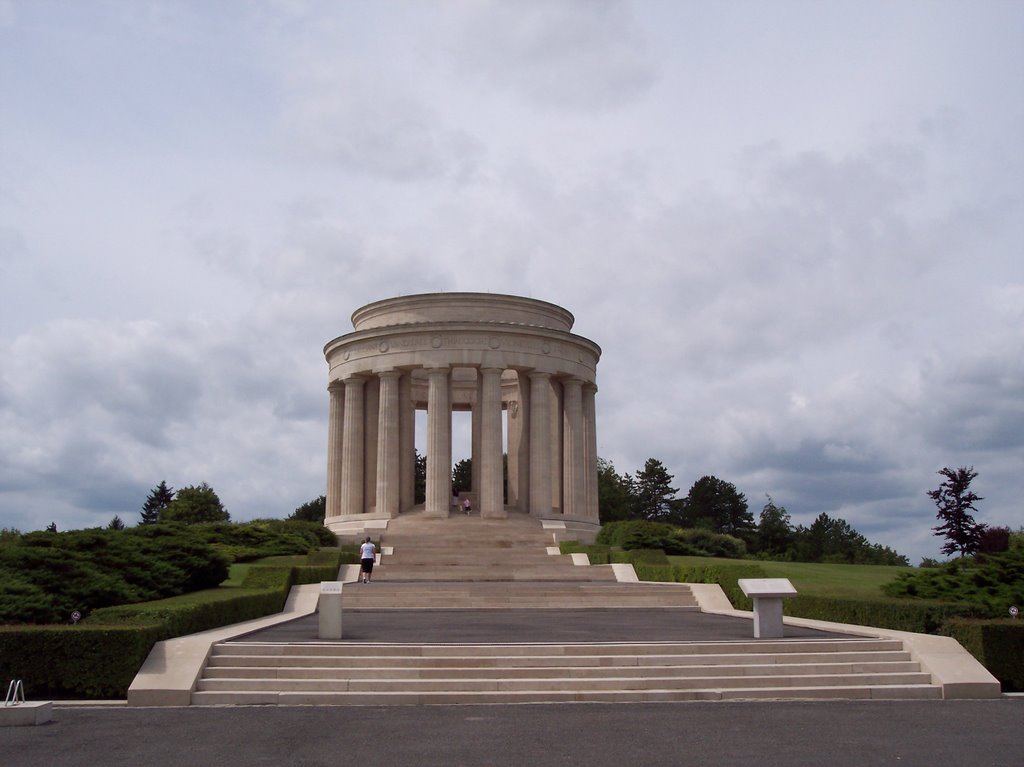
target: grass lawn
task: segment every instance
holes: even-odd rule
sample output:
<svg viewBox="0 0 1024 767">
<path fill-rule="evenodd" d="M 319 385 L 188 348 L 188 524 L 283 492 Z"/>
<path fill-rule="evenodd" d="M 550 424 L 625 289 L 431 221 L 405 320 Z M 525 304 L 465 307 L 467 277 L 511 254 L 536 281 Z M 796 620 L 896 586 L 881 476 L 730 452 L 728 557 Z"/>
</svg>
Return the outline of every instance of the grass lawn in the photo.
<svg viewBox="0 0 1024 767">
<path fill-rule="evenodd" d="M 704 567 L 719 564 L 758 565 L 765 571 L 767 577 L 788 578 L 799 593 L 826 597 L 871 599 L 884 597 L 880 590 L 882 585 L 894 579 L 899 573 L 911 571 L 915 568 L 892 566 L 784 562 L 712 558 L 691 556 L 669 556 L 670 561 L 674 564 L 686 566 Z"/>
</svg>

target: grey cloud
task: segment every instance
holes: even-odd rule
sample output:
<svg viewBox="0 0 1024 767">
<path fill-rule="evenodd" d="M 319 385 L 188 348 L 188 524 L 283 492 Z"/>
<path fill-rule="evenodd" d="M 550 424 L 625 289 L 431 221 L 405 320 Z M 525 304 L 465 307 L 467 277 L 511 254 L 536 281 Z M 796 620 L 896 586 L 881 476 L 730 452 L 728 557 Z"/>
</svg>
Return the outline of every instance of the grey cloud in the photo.
<svg viewBox="0 0 1024 767">
<path fill-rule="evenodd" d="M 316 162 L 327 161 L 349 172 L 401 183 L 445 178 L 461 182 L 472 177 L 483 153 L 482 144 L 467 132 L 445 126 L 442 120 L 414 97 L 401 93 L 388 83 L 370 84 L 357 82 L 358 74 L 350 73 L 335 79 L 309 84 L 297 90 L 286 105 L 281 120 L 284 131 L 294 151 Z"/>
<path fill-rule="evenodd" d="M 652 86 L 657 77 L 652 55 L 633 19 L 628 5 L 618 0 L 604 0 L 540 2 L 532 0 L 518 3 L 486 2 L 474 4 L 466 18 L 459 18 L 456 44 L 462 69 L 475 71 L 488 85 L 511 91 L 536 104 L 564 109 L 589 111 L 613 109 L 634 101 Z"/>
</svg>

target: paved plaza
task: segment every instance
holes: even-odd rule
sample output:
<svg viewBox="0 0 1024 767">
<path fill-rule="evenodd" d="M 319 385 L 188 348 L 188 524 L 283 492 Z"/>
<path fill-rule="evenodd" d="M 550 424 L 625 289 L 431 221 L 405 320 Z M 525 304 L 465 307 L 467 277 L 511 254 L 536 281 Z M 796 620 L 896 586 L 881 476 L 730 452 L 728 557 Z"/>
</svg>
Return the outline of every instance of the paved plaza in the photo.
<svg viewBox="0 0 1024 767">
<path fill-rule="evenodd" d="M 262 767 L 344 767 L 424 767 L 578 765 L 593 767 L 714 765 L 724 767 L 758 764 L 791 767 L 939 766 L 1016 767 L 1024 763 L 1024 698 L 1006 698 L 982 701 L 871 701 L 639 704 L 560 704 L 473 706 L 305 707 L 57 708 L 49 725 L 0 729 L 4 767 Z"/>
</svg>

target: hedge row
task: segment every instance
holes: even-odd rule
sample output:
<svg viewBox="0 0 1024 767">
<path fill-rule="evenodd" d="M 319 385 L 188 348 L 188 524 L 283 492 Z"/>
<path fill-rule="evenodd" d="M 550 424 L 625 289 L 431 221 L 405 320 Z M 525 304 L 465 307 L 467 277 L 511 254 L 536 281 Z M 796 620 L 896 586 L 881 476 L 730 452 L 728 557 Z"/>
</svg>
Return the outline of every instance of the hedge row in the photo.
<svg viewBox="0 0 1024 767">
<path fill-rule="evenodd" d="M 352 557 L 352 551 L 335 551 L 311 555 L 319 564 L 294 566 L 252 566 L 240 588 L 225 588 L 157 601 L 97 609 L 79 626 L 18 626 L 0 627 L 0 679 L 22 678 L 28 697 L 124 698 L 131 682 L 155 643 L 167 639 L 262 617 L 282 610 L 291 586 L 334 579 L 341 564 Z"/>
<path fill-rule="evenodd" d="M 858 600 L 799 595 L 784 601 L 784 613 L 789 616 L 923 633 L 935 633 L 951 619 L 985 616 L 988 609 L 983 605 L 902 600 Z M 737 582 L 743 578 L 763 578 L 767 575 L 760 565 L 732 565 L 723 564 L 699 567 L 646 565 L 634 566 L 640 580 L 688 583 L 718 583 L 734 607 L 741 610 L 752 610 L 752 601 L 744 595 Z"/>
<path fill-rule="evenodd" d="M 1000 619 L 983 621 L 975 620 L 952 620 L 944 626 L 941 633 L 954 638 L 985 666 L 1001 683 L 1004 692 L 1024 692 L 1024 622 L 1018 620 Z"/>
</svg>

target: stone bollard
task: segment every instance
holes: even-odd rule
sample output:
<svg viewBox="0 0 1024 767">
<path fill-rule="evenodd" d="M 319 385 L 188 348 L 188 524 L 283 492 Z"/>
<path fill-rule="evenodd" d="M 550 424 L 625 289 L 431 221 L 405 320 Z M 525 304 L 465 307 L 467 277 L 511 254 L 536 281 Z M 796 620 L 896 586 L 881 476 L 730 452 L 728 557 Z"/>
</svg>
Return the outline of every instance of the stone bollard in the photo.
<svg viewBox="0 0 1024 767">
<path fill-rule="evenodd" d="M 342 581 L 322 581 L 318 604 L 319 622 L 318 639 L 342 639 Z"/>
<path fill-rule="evenodd" d="M 767 579 L 739 579 L 738 584 L 745 595 L 753 600 L 754 624 L 754 638 L 780 638 L 784 637 L 783 626 L 783 612 L 782 599 L 798 594 L 788 579 L 781 578 Z"/>
</svg>

